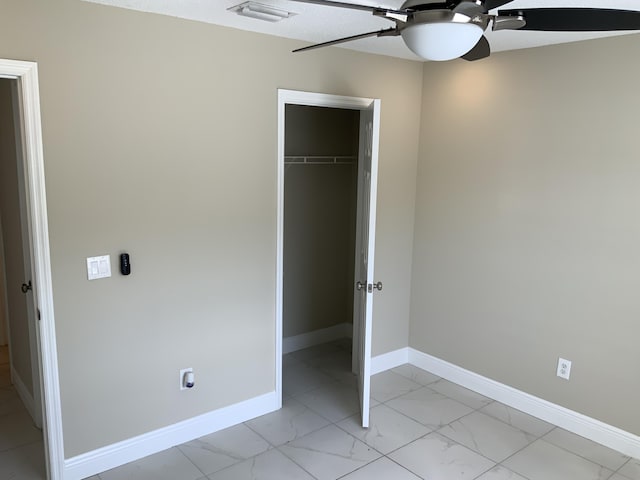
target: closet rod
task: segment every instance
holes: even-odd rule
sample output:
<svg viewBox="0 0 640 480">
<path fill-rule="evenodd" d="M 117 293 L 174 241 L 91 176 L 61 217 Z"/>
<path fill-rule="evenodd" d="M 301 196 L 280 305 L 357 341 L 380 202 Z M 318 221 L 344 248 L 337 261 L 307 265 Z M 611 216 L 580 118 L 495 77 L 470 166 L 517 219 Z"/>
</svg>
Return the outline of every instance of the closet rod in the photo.
<svg viewBox="0 0 640 480">
<path fill-rule="evenodd" d="M 298 164 L 317 165 L 321 164 L 328 165 L 336 165 L 355 164 L 357 160 L 357 156 L 285 156 L 285 164 Z"/>
</svg>

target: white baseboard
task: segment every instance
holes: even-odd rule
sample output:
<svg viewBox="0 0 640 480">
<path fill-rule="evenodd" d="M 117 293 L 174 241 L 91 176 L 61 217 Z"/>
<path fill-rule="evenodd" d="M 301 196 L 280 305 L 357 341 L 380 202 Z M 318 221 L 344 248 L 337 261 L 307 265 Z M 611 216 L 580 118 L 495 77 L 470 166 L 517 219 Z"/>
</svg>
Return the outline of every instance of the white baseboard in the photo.
<svg viewBox="0 0 640 480">
<path fill-rule="evenodd" d="M 371 376 L 407 363 L 409 362 L 409 348 L 403 348 L 376 356 L 371 358 Z"/>
<path fill-rule="evenodd" d="M 283 354 L 287 354 L 299 350 L 320 344 L 338 340 L 346 337 L 351 338 L 353 334 L 353 325 L 350 323 L 342 323 L 333 326 L 290 337 L 283 338 Z"/>
<path fill-rule="evenodd" d="M 23 403 L 31 417 L 35 419 L 35 403 L 33 395 L 29 391 L 20 376 L 15 369 L 11 365 L 11 380 L 16 391 Z"/>
<path fill-rule="evenodd" d="M 493 399 L 613 449 L 635 458 L 640 458 L 640 437 L 612 426 L 508 386 L 412 348 L 403 348 L 371 358 L 371 373 L 375 374 L 408 363 Z M 174 446 L 246 421 L 278 409 L 280 404 L 274 391 L 260 396 L 217 410 L 120 442 L 64 460 L 64 480 L 79 480 L 161 451 Z M 12 372 L 16 389 L 27 392 L 18 376 Z"/>
<path fill-rule="evenodd" d="M 408 355 L 409 363 L 462 386 L 536 417 L 632 457 L 640 459 L 640 437 L 587 416 L 521 391 L 412 348 L 408 348 Z"/>
<path fill-rule="evenodd" d="M 64 480 L 79 480 L 102 472 L 203 436 L 246 421 L 256 417 L 273 411 L 279 408 L 275 392 L 272 392 L 223 408 L 135 437 L 67 459 L 64 463 Z"/>
</svg>

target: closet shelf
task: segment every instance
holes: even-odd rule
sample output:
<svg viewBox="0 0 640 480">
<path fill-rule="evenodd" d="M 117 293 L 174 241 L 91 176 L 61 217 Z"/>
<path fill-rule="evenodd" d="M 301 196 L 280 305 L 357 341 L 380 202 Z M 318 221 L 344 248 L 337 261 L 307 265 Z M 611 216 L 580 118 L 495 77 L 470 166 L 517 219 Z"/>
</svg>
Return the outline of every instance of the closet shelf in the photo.
<svg viewBox="0 0 640 480">
<path fill-rule="evenodd" d="M 357 156 L 284 156 L 285 165 L 300 164 L 317 165 L 321 164 L 330 165 L 338 165 L 353 164 L 357 163 Z"/>
</svg>

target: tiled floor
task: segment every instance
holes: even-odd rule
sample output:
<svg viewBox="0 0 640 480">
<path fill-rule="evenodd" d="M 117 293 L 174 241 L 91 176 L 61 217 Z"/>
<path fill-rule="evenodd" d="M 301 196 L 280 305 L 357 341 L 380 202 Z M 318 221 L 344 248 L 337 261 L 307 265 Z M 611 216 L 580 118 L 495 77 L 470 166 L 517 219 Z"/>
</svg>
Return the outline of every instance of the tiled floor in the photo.
<svg viewBox="0 0 640 480">
<path fill-rule="evenodd" d="M 11 384 L 7 346 L 0 347 L 0 480 L 45 480 L 45 470 L 43 444 L 41 431 L 34 427 L 31 418 Z"/>
<path fill-rule="evenodd" d="M 640 462 L 505 406 L 411 366 L 405 365 L 372 377 L 371 427 L 366 430 L 359 426 L 359 406 L 354 377 L 349 373 L 350 357 L 348 342 L 338 342 L 288 354 L 284 359 L 284 406 L 281 410 L 100 474 L 91 480 L 286 480 L 418 480 L 640 480 Z M 41 479 L 36 476 L 7 476 L 2 470 L 4 463 L 0 452 L 0 479 Z"/>
</svg>

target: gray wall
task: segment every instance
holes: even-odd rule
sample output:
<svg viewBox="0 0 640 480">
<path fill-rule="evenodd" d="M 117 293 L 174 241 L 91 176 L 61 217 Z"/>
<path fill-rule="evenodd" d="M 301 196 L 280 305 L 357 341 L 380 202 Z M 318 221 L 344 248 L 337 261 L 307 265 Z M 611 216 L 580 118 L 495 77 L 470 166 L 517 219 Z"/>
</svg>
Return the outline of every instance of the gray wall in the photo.
<svg viewBox="0 0 640 480">
<path fill-rule="evenodd" d="M 352 164 L 288 164 L 285 169 L 284 218 L 283 332 L 285 338 L 352 321 L 353 309 L 357 165 L 355 160 Z M 358 158 L 359 111 L 288 105 L 285 116 L 285 155 L 290 156 L 350 156 Z"/>
<path fill-rule="evenodd" d="M 640 160 L 638 154 L 638 126 L 640 70 L 640 38 L 636 35 L 501 54 L 479 63 L 424 64 L 424 89 L 415 231 L 410 334 L 409 345 L 473 371 L 639 435 L 640 378 L 638 374 L 640 319 Z M 571 380 L 567 382 L 554 375 L 559 355 L 573 361 Z"/>
<path fill-rule="evenodd" d="M 16 154 L 15 132 L 11 88 L 11 81 L 0 79 L 0 215 L 4 253 L 5 270 L 0 275 L 5 275 L 6 285 L 6 296 L 12 358 L 12 366 L 29 392 L 33 395 L 33 384 L 26 295 L 22 293 L 20 286 L 26 281 L 24 270 L 18 182 L 18 166 Z"/>
<path fill-rule="evenodd" d="M 277 161 L 277 88 L 285 88 L 382 99 L 381 145 L 376 263 L 378 276 L 386 285 L 374 304 L 373 354 L 379 354 L 406 346 L 408 332 L 409 294 L 422 72 L 422 64 L 335 49 L 294 56 L 290 53 L 300 42 L 71 0 L 4 0 L 0 20 L 0 57 L 37 61 L 39 70 L 45 167 L 62 406 L 65 456 L 70 457 L 274 390 Z M 112 278 L 88 282 L 85 257 L 112 254 Z M 198 386 L 184 393 L 176 388 L 179 369 L 193 366 Z M 132 274 L 126 278 L 117 274 L 116 255 L 125 249 L 131 254 Z"/>
</svg>

